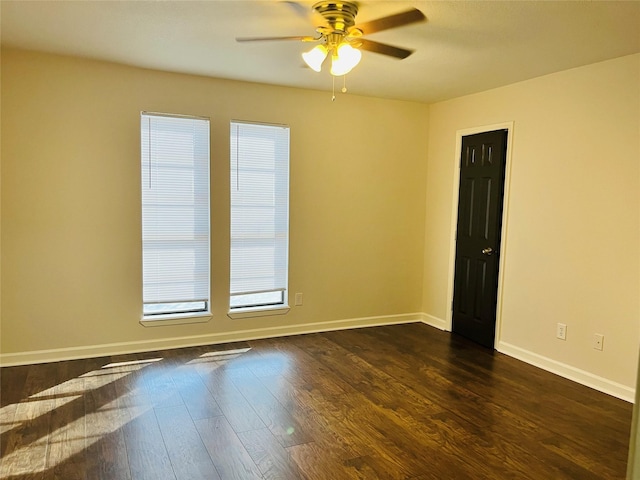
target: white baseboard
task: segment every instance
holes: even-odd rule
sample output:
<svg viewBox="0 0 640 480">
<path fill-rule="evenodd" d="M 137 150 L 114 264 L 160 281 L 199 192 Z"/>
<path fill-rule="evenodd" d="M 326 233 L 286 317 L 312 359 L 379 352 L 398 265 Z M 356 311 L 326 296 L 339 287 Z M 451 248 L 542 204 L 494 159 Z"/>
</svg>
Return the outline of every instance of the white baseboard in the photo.
<svg viewBox="0 0 640 480">
<path fill-rule="evenodd" d="M 505 342 L 499 342 L 496 349 L 500 352 L 522 361 L 586 386 L 629 402 L 634 404 L 635 398 L 635 389 L 629 387 L 563 363 L 529 351 Z"/>
<path fill-rule="evenodd" d="M 424 313 L 422 315 L 422 322 L 428 325 L 443 331 L 448 331 L 446 321 L 437 317 Z"/>
<path fill-rule="evenodd" d="M 194 336 L 177 337 L 164 339 L 114 343 L 22 352 L 6 354 L 0 354 L 0 366 L 4 367 L 42 363 L 141 352 L 242 341 L 339 330 L 377 326 L 419 322 L 423 321 L 424 314 L 420 313 L 405 314 L 358 318 L 305 324 L 264 328 Z"/>
</svg>

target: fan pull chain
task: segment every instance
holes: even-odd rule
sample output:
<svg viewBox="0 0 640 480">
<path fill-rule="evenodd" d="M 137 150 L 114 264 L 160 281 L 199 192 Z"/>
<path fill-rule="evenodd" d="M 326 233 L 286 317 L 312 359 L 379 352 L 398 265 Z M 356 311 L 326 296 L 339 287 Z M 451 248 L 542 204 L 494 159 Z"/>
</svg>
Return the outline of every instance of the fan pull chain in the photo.
<svg viewBox="0 0 640 480">
<path fill-rule="evenodd" d="M 336 101 L 335 90 L 335 76 L 332 76 L 332 101 Z M 343 80 L 343 85 L 341 89 L 342 94 L 347 92 L 346 81 L 347 74 L 346 76 L 346 74 L 342 76 Z"/>
</svg>

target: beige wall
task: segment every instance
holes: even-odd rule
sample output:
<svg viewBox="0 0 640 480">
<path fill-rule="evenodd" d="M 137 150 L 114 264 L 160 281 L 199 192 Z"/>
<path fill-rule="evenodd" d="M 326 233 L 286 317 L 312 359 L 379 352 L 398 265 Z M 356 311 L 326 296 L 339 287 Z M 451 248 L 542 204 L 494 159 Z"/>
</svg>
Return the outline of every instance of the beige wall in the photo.
<svg viewBox="0 0 640 480">
<path fill-rule="evenodd" d="M 342 94 L 332 103 L 330 93 L 276 87 L 166 73 L 45 54 L 7 50 L 2 53 L 2 349 L 4 359 L 21 360 L 21 353 L 55 349 L 38 357 L 42 359 L 102 351 L 91 346 L 105 345 L 103 352 L 259 335 L 317 323 L 414 313 L 421 310 L 421 293 L 428 106 Z M 212 319 L 209 323 L 148 328 L 140 325 L 141 283 L 139 117 L 142 110 L 207 116 L 211 118 L 212 256 Z M 288 315 L 237 320 L 228 319 L 229 121 L 233 119 L 290 124 L 291 132 L 290 292 L 304 292 L 304 307 L 293 307 Z"/>
<path fill-rule="evenodd" d="M 449 302 L 447 290 L 449 282 L 456 131 L 504 122 L 514 122 L 507 220 L 503 252 L 501 333 L 498 349 L 595 385 L 607 382 L 613 391 L 618 384 L 630 394 L 636 383 L 637 355 L 640 327 L 640 55 L 634 55 L 563 72 L 430 106 L 427 187 L 423 312 L 445 321 Z M 567 323 L 567 341 L 555 339 L 557 322 Z M 604 334 L 604 352 L 591 348 L 594 333 Z"/>
</svg>

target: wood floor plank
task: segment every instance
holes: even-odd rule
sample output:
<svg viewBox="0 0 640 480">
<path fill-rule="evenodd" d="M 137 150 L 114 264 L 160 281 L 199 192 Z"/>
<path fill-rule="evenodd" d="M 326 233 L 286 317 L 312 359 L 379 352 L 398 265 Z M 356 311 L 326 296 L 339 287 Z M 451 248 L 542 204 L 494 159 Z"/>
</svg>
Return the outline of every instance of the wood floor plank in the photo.
<svg viewBox="0 0 640 480">
<path fill-rule="evenodd" d="M 176 476 L 173 470 L 167 449 L 163 440 L 159 426 L 152 405 L 145 403 L 138 403 L 139 398 L 132 397 L 127 400 L 126 408 L 130 415 L 129 421 L 122 427 L 126 445 L 127 454 L 132 480 L 176 480 Z"/>
<path fill-rule="evenodd" d="M 313 439 L 298 422 L 295 417 L 290 414 L 250 370 L 246 369 L 246 374 L 233 380 L 232 380 L 237 388 L 270 431 L 276 437 L 283 447 L 287 447 L 303 443 L 307 443 Z"/>
<path fill-rule="evenodd" d="M 199 373 L 205 385 L 229 423 L 236 432 L 240 432 L 254 430 L 258 430 L 266 427 L 258 415 L 238 390 L 232 380 L 232 374 L 224 365 L 216 361 L 212 361 L 206 364 L 198 364 L 199 369 Z"/>
<path fill-rule="evenodd" d="M 350 480 L 353 478 L 341 459 L 333 456 L 333 453 L 321 447 L 314 442 L 305 444 L 297 445 L 288 448 L 289 453 L 298 466 L 303 475 L 306 480 L 327 480 L 327 475 L 330 470 L 331 480 Z"/>
<path fill-rule="evenodd" d="M 3 443 L 0 447 L 0 452 L 3 452 L 5 447 L 4 442 L 8 432 L 15 428 L 19 426 L 19 422 L 15 421 L 15 417 L 17 409 L 18 402 L 14 403 L 8 403 L 7 405 L 0 407 L 0 433 L 3 437 L 2 439 Z"/>
<path fill-rule="evenodd" d="M 193 419 L 199 419 L 222 415 L 223 413 L 215 399 L 202 380 L 195 365 L 187 362 L 178 366 L 171 371 L 171 376 L 175 386 L 183 402 Z"/>
<path fill-rule="evenodd" d="M 50 413 L 55 407 L 57 401 L 45 392 L 50 385 L 51 379 L 55 377 L 57 365 L 51 364 L 29 366 L 23 386 L 21 400 L 17 403 L 14 418 L 15 427 L 3 435 L 2 450 L 2 462 L 0 462 L 0 478 L 23 475 L 27 478 L 41 479 L 46 467 Z"/>
<path fill-rule="evenodd" d="M 84 398 L 81 396 L 76 398 L 76 394 L 86 392 L 86 381 L 84 377 L 74 378 L 69 372 L 70 362 L 61 362 L 56 369 L 56 384 L 46 391 L 55 400 L 55 405 L 50 414 L 51 418 L 47 440 L 48 444 L 46 473 L 45 478 L 76 480 L 83 480 L 87 478 L 86 465 L 86 442 L 87 436 Z M 74 399 L 69 401 L 70 395 Z"/>
<path fill-rule="evenodd" d="M 174 472 L 177 480 L 219 480 L 220 477 L 207 451 L 186 407 L 182 405 L 171 407 L 156 407 L 155 412 Z"/>
<path fill-rule="evenodd" d="M 338 376 L 334 375 L 332 371 L 314 360 L 312 356 L 302 348 L 298 347 L 296 343 L 299 338 L 303 340 L 306 336 L 291 338 L 279 338 L 262 340 L 252 343 L 257 349 L 266 342 L 270 349 L 275 349 L 282 356 L 286 358 L 293 368 L 283 369 L 280 375 L 287 379 L 293 385 L 306 389 L 313 393 L 319 393 L 330 396 L 344 394 L 351 387 Z"/>
<path fill-rule="evenodd" d="M 131 478 L 124 436 L 121 427 L 130 419 L 120 402 L 116 384 L 122 377 L 122 370 L 106 368 L 98 370 L 90 370 L 83 375 L 85 391 L 84 400 L 85 414 L 86 444 L 87 478 L 98 480 L 107 480 L 115 478 L 126 480 Z"/>
<path fill-rule="evenodd" d="M 404 473 L 396 469 L 393 464 L 380 457 L 371 455 L 367 455 L 360 457 L 353 458 L 343 462 L 343 466 L 351 478 L 363 480 L 399 480 L 407 478 Z"/>
<path fill-rule="evenodd" d="M 242 442 L 250 456 L 262 474 L 265 480 L 297 480 L 301 478 L 301 473 L 287 450 L 281 444 L 269 429 L 261 429 L 252 431 L 242 432 L 237 435 Z"/>
<path fill-rule="evenodd" d="M 161 407 L 167 407 L 184 405 L 183 400 L 172 378 L 172 374 L 177 365 L 164 351 L 159 353 L 164 357 L 161 361 L 156 362 L 148 367 L 140 370 L 140 377 L 145 386 L 150 399 L 152 399 L 154 406 Z"/>
<path fill-rule="evenodd" d="M 343 428 L 336 425 L 336 421 L 328 412 L 323 410 L 317 395 L 315 396 L 308 390 L 299 390 L 282 377 L 263 377 L 259 380 L 272 394 L 286 404 L 287 400 L 292 399 L 286 408 L 299 425 L 311 436 L 316 445 L 326 451 L 331 451 L 333 457 L 341 459 L 348 459 L 360 456 L 370 449 L 356 445 L 352 435 Z"/>
<path fill-rule="evenodd" d="M 0 396 L 0 407 L 3 407 L 18 403 L 25 397 L 31 395 L 26 391 L 25 386 L 30 368 L 30 365 L 6 367 L 0 369 L 0 392 L 3 392 Z"/>
<path fill-rule="evenodd" d="M 263 479 L 263 476 L 231 426 L 224 416 L 220 416 L 195 421 L 196 427 L 216 469 L 222 479 L 227 480 L 252 480 Z"/>
</svg>

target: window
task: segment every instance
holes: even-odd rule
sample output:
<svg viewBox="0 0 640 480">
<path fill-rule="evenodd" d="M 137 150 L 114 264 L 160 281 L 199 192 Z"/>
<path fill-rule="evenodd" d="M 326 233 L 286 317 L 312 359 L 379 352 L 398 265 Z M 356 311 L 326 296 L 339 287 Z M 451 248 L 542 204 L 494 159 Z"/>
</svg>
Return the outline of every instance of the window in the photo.
<svg viewBox="0 0 640 480">
<path fill-rule="evenodd" d="M 163 315 L 190 314 L 209 311 L 210 274 L 209 243 L 209 120 L 201 118 L 142 113 L 141 120 L 142 232 L 143 256 L 143 314 L 146 319 Z"/>
<path fill-rule="evenodd" d="M 264 310 L 287 306 L 288 258 L 289 126 L 231 122 L 231 186 L 230 310 L 243 309 Z"/>
</svg>

